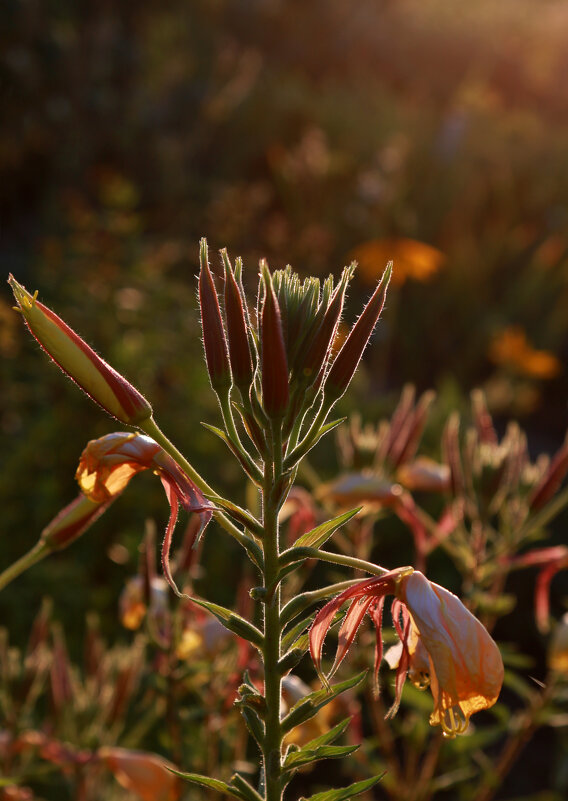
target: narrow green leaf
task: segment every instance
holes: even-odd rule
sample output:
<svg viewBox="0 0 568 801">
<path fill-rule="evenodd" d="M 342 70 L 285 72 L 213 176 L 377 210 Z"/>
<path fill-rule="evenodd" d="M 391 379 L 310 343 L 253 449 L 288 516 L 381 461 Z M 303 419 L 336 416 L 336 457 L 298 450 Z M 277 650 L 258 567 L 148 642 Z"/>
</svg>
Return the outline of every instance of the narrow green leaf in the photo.
<svg viewBox="0 0 568 801">
<path fill-rule="evenodd" d="M 286 651 L 290 647 L 298 647 L 297 641 L 302 633 L 310 626 L 313 619 L 313 614 L 305 617 L 290 629 L 284 636 L 282 640 L 282 650 Z"/>
<path fill-rule="evenodd" d="M 358 795 L 370 789 L 378 783 L 383 778 L 384 773 L 370 779 L 352 784 L 347 787 L 334 790 L 323 791 L 307 798 L 303 797 L 299 801 L 350 801 L 356 795 Z"/>
<path fill-rule="evenodd" d="M 302 747 L 308 749 L 313 749 L 319 746 L 331 744 L 343 734 L 351 723 L 352 718 L 348 717 L 341 721 L 332 728 L 323 734 L 311 740 Z"/>
<path fill-rule="evenodd" d="M 263 801 L 263 800 L 259 793 L 239 774 L 235 773 L 232 777 L 229 785 L 237 790 L 237 791 L 242 793 L 242 797 L 247 799 L 247 801 Z"/>
<path fill-rule="evenodd" d="M 314 716 L 318 710 L 326 705 L 343 692 L 356 686 L 363 681 L 367 671 L 363 672 L 351 678 L 332 686 L 328 689 L 324 688 L 311 693 L 296 703 L 282 721 L 282 732 L 285 733 Z"/>
<path fill-rule="evenodd" d="M 360 747 L 359 743 L 354 745 L 342 746 L 325 745 L 310 749 L 304 747 L 297 751 L 293 751 L 287 755 L 284 765 L 284 770 L 288 771 L 297 769 L 322 759 L 329 758 L 339 758 L 349 755 Z"/>
<path fill-rule="evenodd" d="M 263 644 L 263 635 L 258 629 L 244 618 L 231 610 L 214 603 L 192 597 L 191 600 L 198 605 L 212 613 L 225 627 L 234 633 L 250 642 L 258 648 L 262 648 Z"/>
<path fill-rule="evenodd" d="M 180 777 L 185 781 L 220 792 L 243 801 L 249 801 L 249 798 L 242 793 L 239 789 L 224 782 L 219 780 L 193 773 L 185 773 L 170 769 L 172 773 Z"/>
<path fill-rule="evenodd" d="M 283 469 L 288 470 L 295 466 L 319 441 L 325 435 L 337 427 L 348 418 L 343 417 L 328 423 L 320 428 L 316 436 L 307 441 L 302 442 L 284 459 Z"/>
<path fill-rule="evenodd" d="M 301 536 L 294 542 L 294 546 L 309 546 L 318 548 L 326 542 L 338 528 L 344 525 L 357 514 L 364 507 L 360 507 L 346 512 L 325 522 Z"/>
<path fill-rule="evenodd" d="M 252 515 L 248 511 L 229 501 L 216 495 L 210 495 L 206 494 L 206 498 L 219 507 L 226 511 L 231 517 L 250 531 L 261 540 L 264 535 L 264 530 L 260 522 Z"/>
</svg>

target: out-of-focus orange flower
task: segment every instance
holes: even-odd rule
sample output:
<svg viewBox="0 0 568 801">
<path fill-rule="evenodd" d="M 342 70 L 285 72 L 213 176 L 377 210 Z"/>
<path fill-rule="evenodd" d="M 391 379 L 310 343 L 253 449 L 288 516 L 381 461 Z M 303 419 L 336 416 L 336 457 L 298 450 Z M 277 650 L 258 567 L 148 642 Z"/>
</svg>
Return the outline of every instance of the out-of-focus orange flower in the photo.
<svg viewBox="0 0 568 801">
<path fill-rule="evenodd" d="M 115 747 L 104 747 L 98 750 L 98 754 L 102 761 L 111 771 L 121 786 L 134 793 L 144 801 L 178 801 L 181 795 L 180 780 L 170 770 L 175 769 L 173 765 L 155 754 Z"/>
<path fill-rule="evenodd" d="M 506 367 L 523 376 L 542 380 L 554 378 L 561 372 L 561 364 L 557 357 L 549 351 L 536 349 L 529 343 L 525 331 L 519 326 L 510 326 L 495 335 L 490 344 L 488 354 L 491 361 L 496 364 Z"/>
<path fill-rule="evenodd" d="M 327 603 L 317 614 L 310 632 L 310 653 L 320 676 L 323 642 L 337 612 L 347 600 L 351 604 L 341 625 L 336 656 L 330 675 L 334 673 L 349 650 L 365 614 L 369 614 L 377 630 L 375 669 L 376 675 L 382 658 L 381 626 L 384 602 L 387 594 L 395 595 L 392 610 L 393 622 L 402 645 L 395 683 L 395 702 L 389 714 L 393 715 L 398 709 L 406 674 L 421 688 L 431 685 L 434 705 L 429 724 L 441 726 L 445 735 L 451 737 L 466 731 L 470 715 L 492 706 L 498 698 L 502 684 L 504 671 L 499 649 L 487 631 L 457 597 L 444 588 L 427 580 L 423 574 L 410 568 L 399 568 L 381 576 L 365 580 L 346 590 Z"/>
<path fill-rule="evenodd" d="M 550 642 L 548 654 L 548 667 L 553 671 L 566 677 L 568 676 L 568 614 L 567 612 L 556 625 Z"/>
<path fill-rule="evenodd" d="M 430 245 L 416 240 L 405 238 L 385 238 L 370 240 L 359 245 L 350 252 L 349 257 L 358 262 L 358 275 L 364 280 L 374 283 L 383 270 L 386 262 L 393 261 L 392 283 L 399 286 L 409 279 L 425 282 L 438 273 L 445 261 L 445 255 L 439 250 Z"/>
</svg>

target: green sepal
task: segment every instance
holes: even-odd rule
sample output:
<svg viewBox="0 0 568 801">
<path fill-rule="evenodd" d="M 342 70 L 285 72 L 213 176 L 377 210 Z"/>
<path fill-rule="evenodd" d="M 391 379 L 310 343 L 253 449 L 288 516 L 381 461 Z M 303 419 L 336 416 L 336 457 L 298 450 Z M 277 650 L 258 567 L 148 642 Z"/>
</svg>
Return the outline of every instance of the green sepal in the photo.
<svg viewBox="0 0 568 801">
<path fill-rule="evenodd" d="M 256 537 L 262 540 L 264 536 L 264 529 L 261 523 L 252 515 L 248 511 L 229 501 L 216 495 L 205 494 L 205 497 L 217 506 L 224 510 L 228 515 L 247 529 Z"/>
<path fill-rule="evenodd" d="M 299 801 L 350 801 L 356 795 L 358 795 L 370 789 L 378 783 L 383 778 L 384 773 L 370 779 L 355 783 L 340 789 L 324 791 L 311 796 L 309 798 L 303 797 Z"/>
<path fill-rule="evenodd" d="M 307 442 L 302 442 L 284 459 L 283 468 L 285 471 L 290 469 L 296 465 L 319 441 L 323 436 L 337 427 L 348 418 L 342 417 L 324 425 L 319 430 L 317 434 Z"/>
<path fill-rule="evenodd" d="M 281 723 L 282 732 L 286 733 L 297 726 L 311 718 L 322 708 L 343 692 L 356 686 L 362 682 L 368 671 L 364 671 L 355 676 L 328 688 L 323 688 L 309 694 L 294 705 L 290 711 L 283 719 Z"/>
<path fill-rule="evenodd" d="M 283 769 L 287 772 L 296 770 L 302 767 L 313 763 L 322 759 L 331 758 L 339 758 L 350 755 L 360 747 L 360 744 L 342 746 L 324 745 L 313 748 L 303 747 L 298 751 L 293 751 L 289 753 L 284 763 Z"/>
<path fill-rule="evenodd" d="M 214 603 L 192 597 L 193 602 L 209 611 L 221 622 L 223 626 L 244 639 L 250 642 L 256 647 L 260 649 L 263 647 L 264 638 L 261 632 L 255 626 L 233 611 Z"/>
<path fill-rule="evenodd" d="M 305 557 L 295 554 L 296 548 L 308 547 L 315 548 L 320 548 L 335 532 L 339 528 L 351 520 L 363 507 L 359 507 L 342 514 L 325 522 L 308 532 L 302 535 L 297 539 L 292 547 L 284 551 L 280 556 L 280 564 L 282 568 Z"/>
</svg>

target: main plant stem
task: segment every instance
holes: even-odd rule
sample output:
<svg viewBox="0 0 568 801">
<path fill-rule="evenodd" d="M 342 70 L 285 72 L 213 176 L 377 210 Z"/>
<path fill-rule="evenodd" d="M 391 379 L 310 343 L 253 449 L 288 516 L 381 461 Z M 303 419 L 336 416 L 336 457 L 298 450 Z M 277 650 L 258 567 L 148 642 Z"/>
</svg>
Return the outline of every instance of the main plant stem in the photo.
<svg viewBox="0 0 568 801">
<path fill-rule="evenodd" d="M 280 430 L 274 425 L 272 443 L 272 461 L 267 460 L 264 469 L 263 501 L 264 511 L 264 580 L 267 596 L 265 608 L 263 657 L 266 706 L 265 735 L 263 747 L 264 765 L 264 789 L 266 801 L 281 801 L 282 795 L 281 779 L 282 763 L 282 736 L 280 718 L 281 688 L 281 678 L 278 665 L 281 649 L 280 589 L 277 585 L 279 573 L 279 531 L 278 522 L 279 500 L 274 494 L 281 480 L 281 437 Z"/>
</svg>

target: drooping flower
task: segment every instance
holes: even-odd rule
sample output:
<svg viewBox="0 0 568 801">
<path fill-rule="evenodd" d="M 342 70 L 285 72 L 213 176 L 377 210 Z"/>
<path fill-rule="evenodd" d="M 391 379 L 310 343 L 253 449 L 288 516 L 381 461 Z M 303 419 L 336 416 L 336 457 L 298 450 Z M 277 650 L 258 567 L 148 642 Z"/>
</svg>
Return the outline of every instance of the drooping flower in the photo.
<svg viewBox="0 0 568 801">
<path fill-rule="evenodd" d="M 81 389 L 110 414 L 122 422 L 136 425 L 152 417 L 152 409 L 147 399 L 121 375 L 108 364 L 73 330 L 56 314 L 37 300 L 36 293 L 32 295 L 10 275 L 8 281 L 12 289 L 20 310 L 30 331 L 49 356 Z"/>
<path fill-rule="evenodd" d="M 399 568 L 350 587 L 325 605 L 316 616 L 310 632 L 310 651 L 317 670 L 322 676 L 321 665 L 323 642 L 337 612 L 347 600 L 351 603 L 340 627 L 335 661 L 329 675 L 333 675 L 350 648 L 365 614 L 369 614 L 377 630 L 375 657 L 375 677 L 382 658 L 381 624 L 384 604 L 387 594 L 395 595 L 392 610 L 393 623 L 401 641 L 401 652 L 395 680 L 395 701 L 389 715 L 396 714 L 406 674 L 420 688 L 431 687 L 434 703 L 430 724 L 441 726 L 445 735 L 452 737 L 466 730 L 470 715 L 492 706 L 498 698 L 503 680 L 503 664 L 499 649 L 485 628 L 453 593 L 425 578 L 423 574 L 410 568 Z"/>
<path fill-rule="evenodd" d="M 171 573 L 169 555 L 173 532 L 180 504 L 188 512 L 196 512 L 201 518 L 200 533 L 210 520 L 215 507 L 209 502 L 181 468 L 156 442 L 149 437 L 135 433 L 117 432 L 89 442 L 81 457 L 76 476 L 83 493 L 92 501 L 99 504 L 107 504 L 121 493 L 135 473 L 150 469 L 160 477 L 170 505 L 170 515 L 162 546 L 162 564 L 165 576 L 175 592 L 179 594 Z"/>
</svg>

